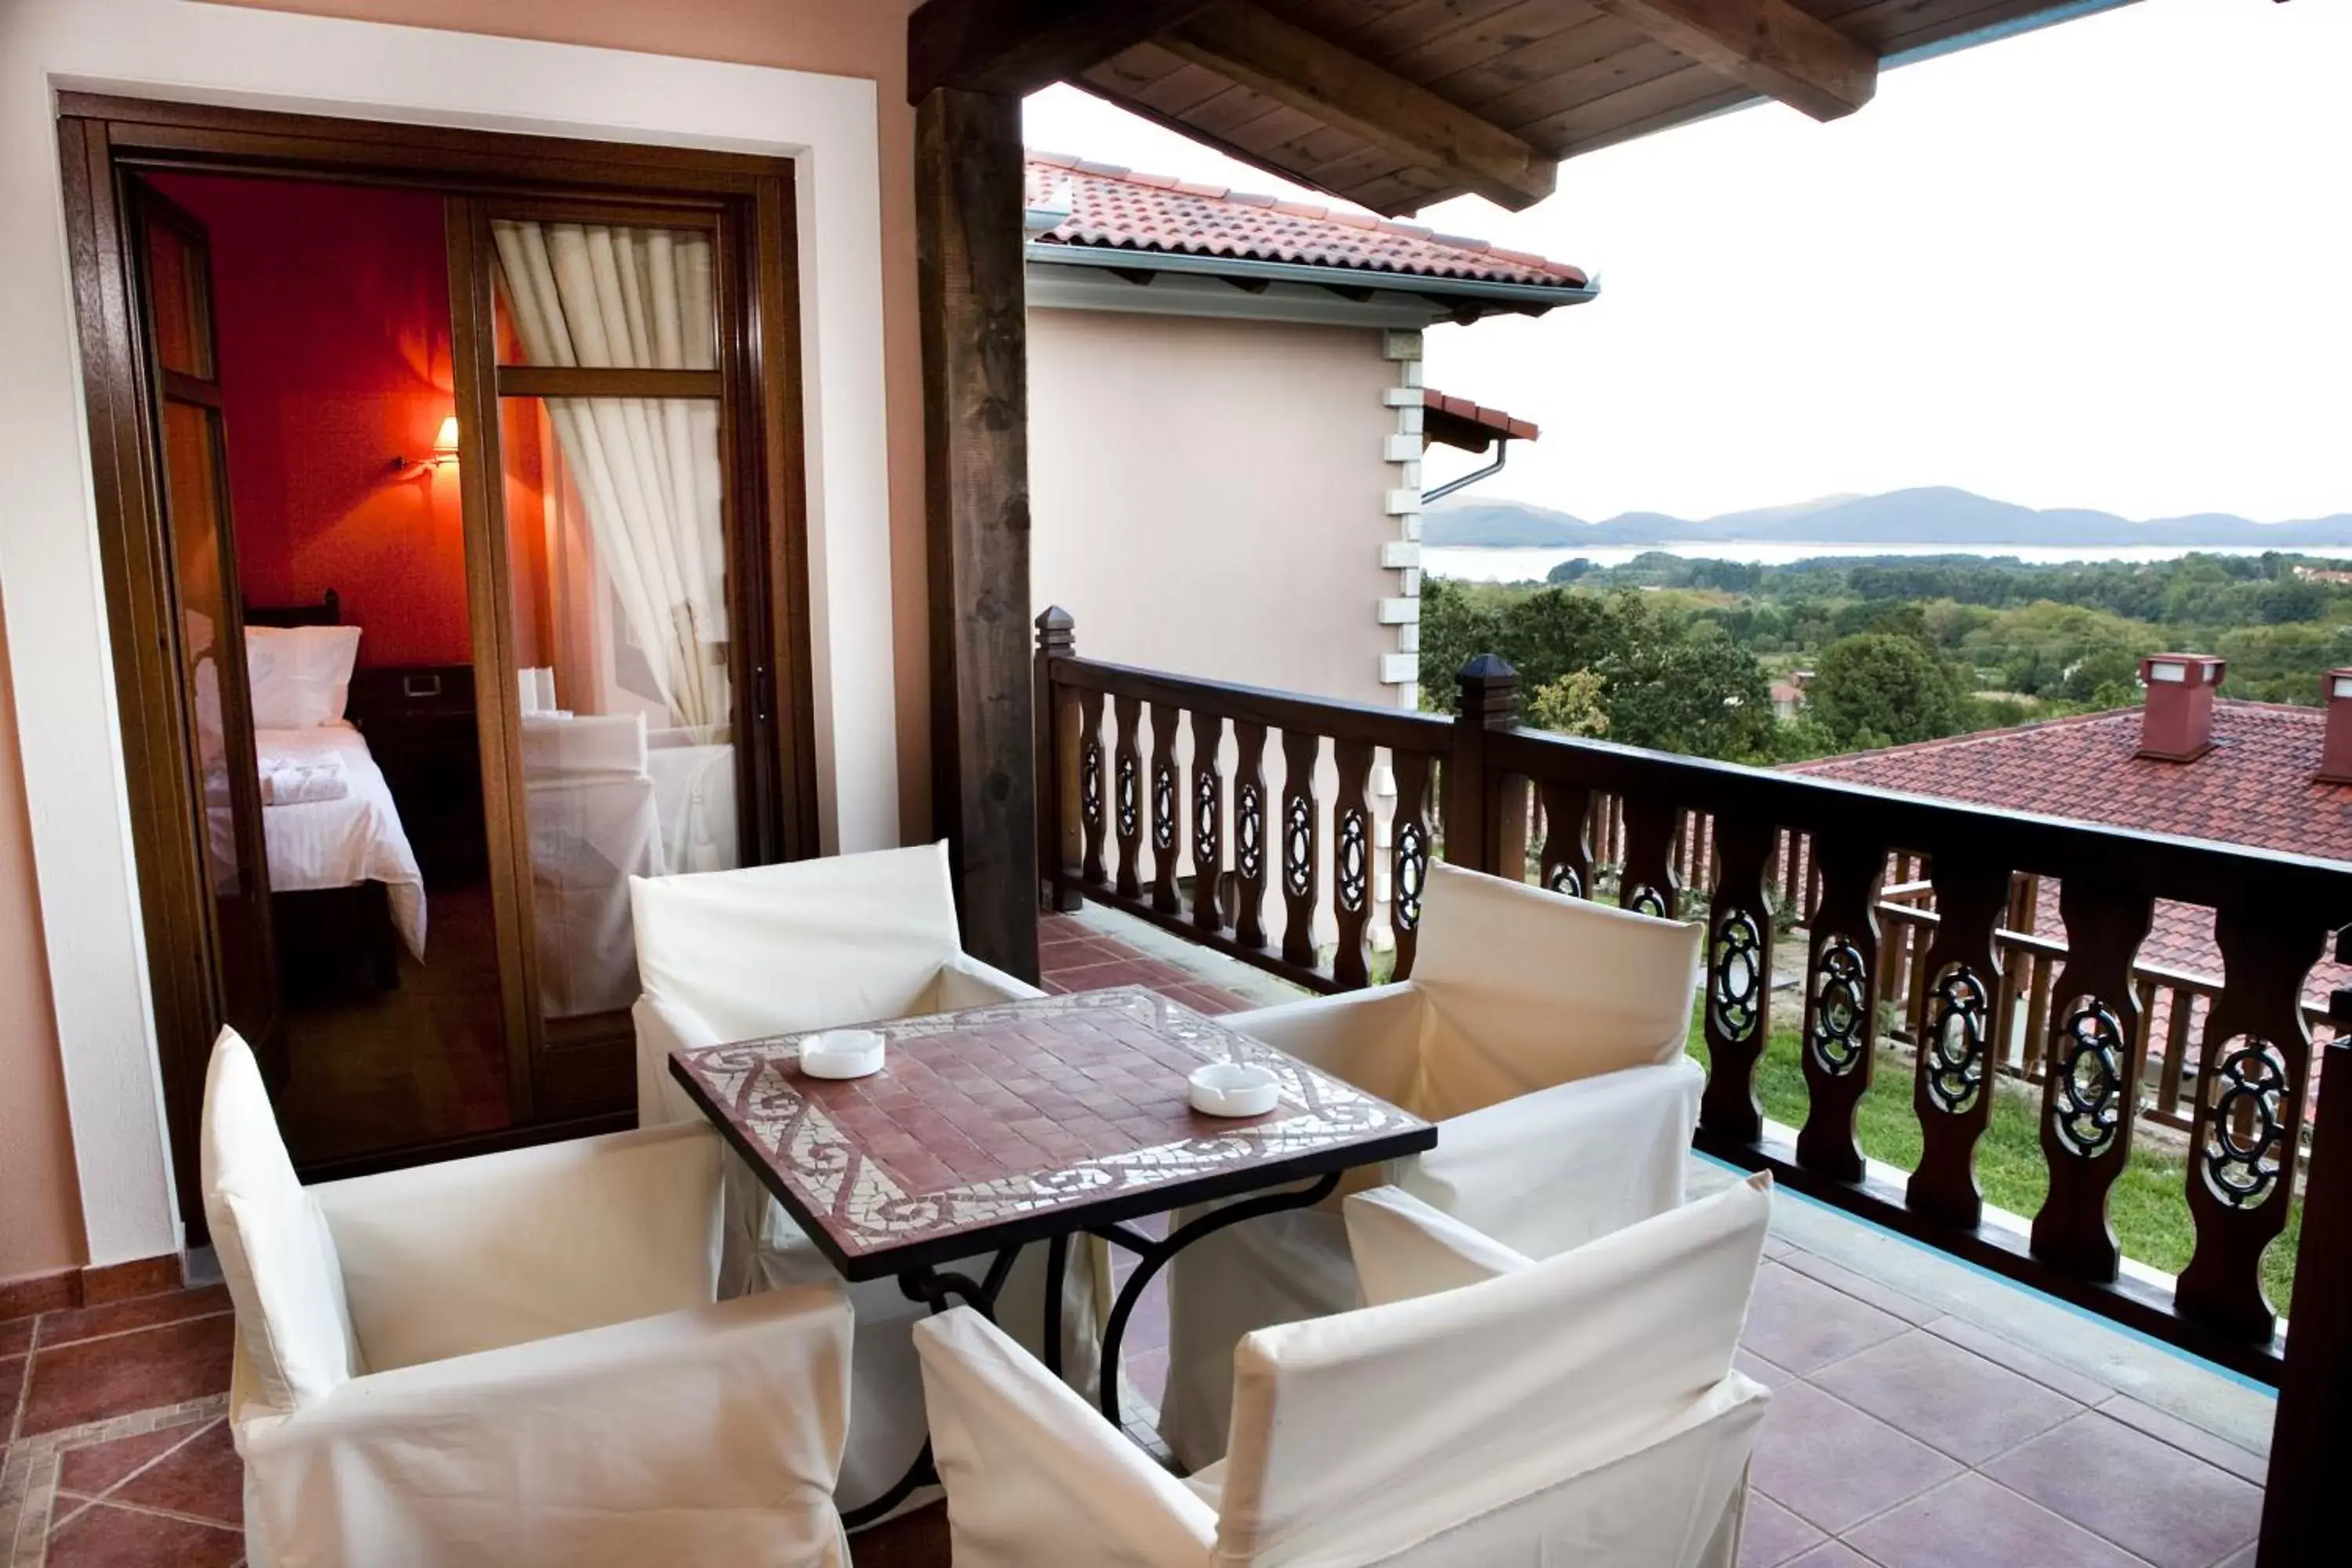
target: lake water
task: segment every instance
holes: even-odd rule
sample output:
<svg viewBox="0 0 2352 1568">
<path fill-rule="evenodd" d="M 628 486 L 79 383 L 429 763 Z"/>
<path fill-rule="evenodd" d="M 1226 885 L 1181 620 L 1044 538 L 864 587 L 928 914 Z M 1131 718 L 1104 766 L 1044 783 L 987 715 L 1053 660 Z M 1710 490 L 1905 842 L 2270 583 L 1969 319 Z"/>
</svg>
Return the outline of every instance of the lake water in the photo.
<svg viewBox="0 0 2352 1568">
<path fill-rule="evenodd" d="M 1823 557 L 1925 557 L 1948 555 L 2015 558 L 2034 564 L 2086 562 L 2145 563 L 2176 558 L 2193 552 L 2252 555 L 2263 552 L 2260 546 L 2045 546 L 1936 544 L 1870 544 L 1741 541 L 1588 547 L 1490 548 L 1427 546 L 1423 551 L 1423 569 L 1431 574 L 1465 580 L 1506 582 L 1544 579 L 1554 565 L 1580 556 L 1601 567 L 1625 564 L 1644 552 L 1660 552 L 1685 557 L 1779 565 Z"/>
</svg>

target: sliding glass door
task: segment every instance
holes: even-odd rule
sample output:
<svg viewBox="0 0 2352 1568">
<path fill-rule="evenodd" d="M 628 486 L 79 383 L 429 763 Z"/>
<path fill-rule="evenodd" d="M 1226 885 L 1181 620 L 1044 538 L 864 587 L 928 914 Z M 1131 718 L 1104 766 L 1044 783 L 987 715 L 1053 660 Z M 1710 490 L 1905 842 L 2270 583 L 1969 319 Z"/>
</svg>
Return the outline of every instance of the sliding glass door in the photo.
<svg viewBox="0 0 2352 1568">
<path fill-rule="evenodd" d="M 474 376 L 492 524 L 500 536 L 499 637 L 511 678 L 503 695 L 518 929 L 536 1091 L 562 1100 L 584 1092 L 631 1059 L 630 1006 L 639 993 L 630 909 L 630 879 L 721 869 L 775 858 L 782 805 L 761 760 L 775 755 L 772 721 L 754 700 L 772 676 L 760 652 L 769 643 L 755 459 L 741 437 L 754 425 L 739 353 L 748 320 L 737 220 L 732 213 L 560 203 L 466 202 L 469 261 L 488 284 Z"/>
<path fill-rule="evenodd" d="M 628 1124 L 635 1115 L 630 878 L 721 869 L 816 853 L 792 165 L 748 155 L 302 119 L 65 93 L 59 121 L 107 603 L 144 937 L 183 1218 L 202 1236 L 195 1135 L 206 1058 L 224 1022 L 284 1044 L 278 1108 L 313 1180 Z M 299 676 L 296 703 L 263 726 L 255 685 L 274 671 Z M 303 830 L 292 815 L 372 822 L 374 837 Z M 324 946 L 376 959 L 328 973 L 308 954 Z M 247 662 L 252 633 L 289 658 Z M 344 661 L 310 671 L 312 644 Z"/>
</svg>

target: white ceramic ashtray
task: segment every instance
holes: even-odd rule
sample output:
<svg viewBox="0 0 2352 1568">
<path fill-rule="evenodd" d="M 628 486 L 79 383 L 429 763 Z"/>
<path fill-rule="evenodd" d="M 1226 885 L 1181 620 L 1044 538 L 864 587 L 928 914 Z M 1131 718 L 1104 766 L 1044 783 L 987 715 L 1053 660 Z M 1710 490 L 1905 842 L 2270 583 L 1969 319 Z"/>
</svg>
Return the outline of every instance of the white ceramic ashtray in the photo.
<svg viewBox="0 0 2352 1568">
<path fill-rule="evenodd" d="M 1189 1074 L 1189 1101 L 1194 1110 L 1207 1115 L 1233 1118 L 1260 1116 L 1275 1108 L 1279 1097 L 1279 1082 L 1273 1070 L 1259 1065 L 1212 1061 Z"/>
<path fill-rule="evenodd" d="M 842 1079 L 860 1078 L 879 1070 L 884 1063 L 886 1037 L 879 1031 L 869 1029 L 834 1029 L 810 1037 L 802 1046 L 799 1063 L 803 1071 L 814 1078 Z"/>
</svg>

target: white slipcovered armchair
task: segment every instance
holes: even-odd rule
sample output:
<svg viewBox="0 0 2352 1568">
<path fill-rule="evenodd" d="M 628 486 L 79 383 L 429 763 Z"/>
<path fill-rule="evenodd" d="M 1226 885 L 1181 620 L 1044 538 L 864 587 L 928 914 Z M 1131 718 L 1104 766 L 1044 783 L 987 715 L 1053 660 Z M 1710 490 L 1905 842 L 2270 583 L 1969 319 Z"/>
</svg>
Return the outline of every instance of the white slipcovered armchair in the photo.
<svg viewBox="0 0 2352 1568">
<path fill-rule="evenodd" d="M 1424 891 L 1412 978 L 1403 983 L 1226 1016 L 1222 1022 L 1441 1125 L 1436 1148 L 1388 1167 L 1387 1178 L 1465 1224 L 1531 1257 L 1547 1258 L 1678 1205 L 1704 1074 L 1685 1050 L 1705 936 L 1701 926 L 1660 920 L 1434 863 Z M 1190 1247 L 1171 1264 L 1171 1363 L 1160 1431 L 1188 1469 L 1218 1458 L 1229 1426 L 1233 1349 L 1245 1333 L 1279 1323 L 1349 1310 L 1360 1300 L 1337 1203 L 1234 1225 Z"/>
<path fill-rule="evenodd" d="M 1535 1263 L 1392 1188 L 1349 1199 L 1347 1219 L 1371 1305 L 1345 1314 L 1256 1331 L 1240 1342 L 1234 1364 L 1230 1458 L 1180 1482 L 974 1314 L 959 1309 L 917 1330 L 957 1568 L 1207 1568 L 1213 1565 L 1316 1564 L 1316 1568 L 1475 1568 L 1493 1563 L 1573 1563 L 1578 1568 L 1733 1568 L 1744 1511 L 1746 1463 L 1769 1394 L 1731 1365 L 1769 1216 L 1766 1177 L 1596 1239 L 1559 1258 Z"/>
<path fill-rule="evenodd" d="M 293 1173 L 250 1050 L 224 1030 L 208 1071 L 200 1148 L 206 1215 L 236 1313 L 230 1425 L 246 1468 L 247 1552 L 260 1568 L 487 1568 L 721 1560 L 795 1568 L 846 1568 L 848 1552 L 832 1495 L 847 1429 L 851 1312 L 839 1289 L 820 1287 L 717 1301 L 723 1146 L 715 1132 L 685 1127 L 582 1140 L 303 1188 Z"/>
<path fill-rule="evenodd" d="M 944 843 L 719 872 L 631 880 L 642 998 L 635 1005 L 640 1125 L 703 1119 L 666 1068 L 670 1050 L 1037 998 L 1042 991 L 963 953 Z M 885 1493 L 917 1458 L 925 1436 L 920 1380 L 908 1331 L 926 1310 L 887 1279 L 848 1286 L 856 1314 L 856 1413 L 839 1491 L 853 1510 Z M 722 1287 L 730 1291 L 837 1279 L 833 1267 L 740 1161 L 730 1161 L 730 1236 Z M 1073 1247 L 1063 1285 L 1063 1366 L 1077 1386 L 1090 1386 L 1099 1365 L 1095 1247 Z M 1000 1295 L 997 1315 L 1033 1346 L 1042 1333 L 1045 1246 L 1025 1251 Z M 983 1259 L 947 1266 L 978 1279 L 987 1271 Z"/>
</svg>

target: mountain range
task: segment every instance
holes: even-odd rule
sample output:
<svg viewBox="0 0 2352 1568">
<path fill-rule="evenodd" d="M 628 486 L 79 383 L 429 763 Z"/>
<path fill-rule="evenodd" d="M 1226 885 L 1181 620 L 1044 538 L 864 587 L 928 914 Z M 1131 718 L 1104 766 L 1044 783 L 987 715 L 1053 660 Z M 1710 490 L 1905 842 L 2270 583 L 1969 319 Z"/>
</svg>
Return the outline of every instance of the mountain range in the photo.
<svg viewBox="0 0 2352 1568">
<path fill-rule="evenodd" d="M 1441 501 L 1423 515 L 1423 542 L 1435 546 L 1570 548 L 1740 541 L 1845 544 L 2077 546 L 2221 546 L 2295 549 L 2352 547 L 2352 513 L 2282 523 L 2263 523 L 2221 512 L 2138 521 L 2098 510 L 2069 509 L 2040 510 L 1946 487 L 1929 487 L 1868 496 L 1846 495 L 1692 521 L 1655 512 L 1628 512 L 1597 523 L 1522 501 L 1465 500 Z"/>
</svg>

